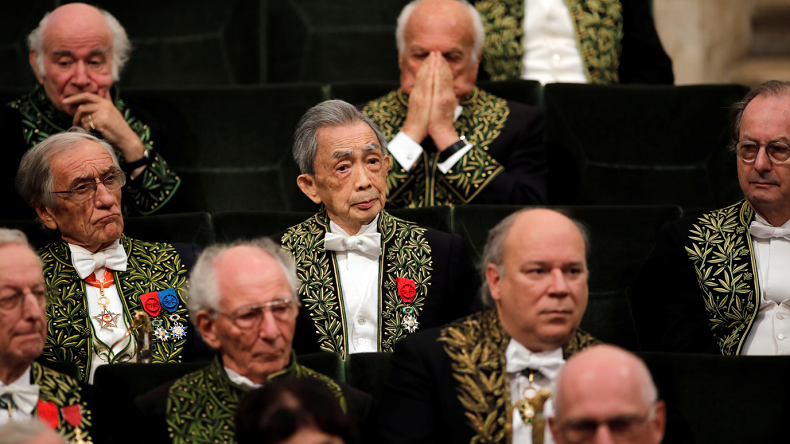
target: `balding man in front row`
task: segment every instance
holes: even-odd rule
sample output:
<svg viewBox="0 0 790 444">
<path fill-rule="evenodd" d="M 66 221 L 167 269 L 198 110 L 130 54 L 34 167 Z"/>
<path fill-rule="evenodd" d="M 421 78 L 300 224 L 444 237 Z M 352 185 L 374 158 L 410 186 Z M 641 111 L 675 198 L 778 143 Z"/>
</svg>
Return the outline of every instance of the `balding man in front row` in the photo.
<svg viewBox="0 0 790 444">
<path fill-rule="evenodd" d="M 600 444 L 616 443 L 629 444 L 659 444 L 663 439 L 666 416 L 665 402 L 657 400 L 657 390 L 648 369 L 643 361 L 633 354 L 618 347 L 606 345 L 599 345 L 583 351 L 572 357 L 559 373 L 554 416 L 549 418 L 550 427 L 557 444 L 577 444 L 581 443 Z"/>
<path fill-rule="evenodd" d="M 481 264 L 485 279 L 484 299 L 489 309 L 407 338 L 398 344 L 392 359 L 392 371 L 380 398 L 377 419 L 383 443 L 445 443 L 500 442 L 538 443 L 551 442 L 545 419 L 552 413 L 553 382 L 566 359 L 598 341 L 578 328 L 587 304 L 588 297 L 586 253 L 587 232 L 576 222 L 553 210 L 529 209 L 510 215 L 490 231 Z"/>
</svg>

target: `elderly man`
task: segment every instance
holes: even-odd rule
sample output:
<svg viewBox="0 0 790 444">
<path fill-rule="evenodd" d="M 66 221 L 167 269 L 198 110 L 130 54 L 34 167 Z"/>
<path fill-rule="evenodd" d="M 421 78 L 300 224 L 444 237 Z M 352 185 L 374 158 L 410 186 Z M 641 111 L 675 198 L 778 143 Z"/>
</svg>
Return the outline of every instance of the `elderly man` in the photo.
<svg viewBox="0 0 790 444">
<path fill-rule="evenodd" d="M 97 365 L 127 361 L 136 357 L 137 329 L 127 335 L 135 312 L 144 310 L 152 319 L 154 336 L 151 348 L 153 362 L 177 362 L 188 357 L 192 347 L 192 335 L 184 299 L 187 270 L 196 257 L 195 246 L 145 242 L 123 236 L 124 221 L 121 210 L 121 188 L 127 179 L 110 145 L 79 128 L 51 136 L 28 151 L 22 159 L 16 179 L 20 194 L 36 211 L 41 221 L 48 229 L 57 231 L 62 240 L 47 245 L 40 252 L 44 265 L 46 284 L 52 291 L 52 299 L 47 310 L 48 337 L 43 357 L 55 361 L 71 361 L 77 363 L 85 380 L 91 380 Z"/>
<path fill-rule="evenodd" d="M 79 438 L 85 441 L 96 439 L 94 427 L 99 425 L 100 418 L 95 415 L 102 414 L 94 409 L 95 394 L 91 387 L 84 385 L 70 377 L 44 367 L 34 360 L 41 355 L 47 335 L 46 315 L 47 305 L 47 289 L 39 259 L 27 242 L 26 237 L 20 231 L 0 228 L 0 426 L 13 421 L 23 421 L 37 417 L 70 441 Z"/>
<path fill-rule="evenodd" d="M 149 418 L 155 438 L 171 436 L 173 443 L 185 443 L 198 436 L 201 442 L 235 442 L 234 414 L 243 393 L 273 380 L 304 377 L 317 379 L 336 396 L 354 418 L 363 417 L 370 403 L 369 396 L 300 365 L 296 360 L 292 347 L 299 302 L 297 291 L 298 284 L 293 260 L 268 238 L 230 245 L 215 245 L 206 249 L 199 259 L 191 276 L 189 308 L 196 325 L 208 344 L 219 352 L 213 364 L 158 388 L 138 399 L 138 404 Z"/>
<path fill-rule="evenodd" d="M 389 204 L 399 207 L 416 207 L 473 203 L 496 204 L 532 204 L 546 202 L 546 162 L 542 143 L 543 131 L 543 116 L 537 109 L 493 96 L 475 86 L 484 36 L 483 26 L 478 13 L 466 0 L 415 0 L 407 5 L 400 15 L 396 34 L 401 74 L 400 88 L 364 106 L 363 112 L 373 120 L 391 140 L 389 147 L 393 164 L 387 180 Z"/>
<path fill-rule="evenodd" d="M 556 444 L 594 443 L 599 444 L 616 442 L 626 444 L 660 444 L 664 434 L 666 407 L 663 401 L 657 401 L 657 391 L 648 368 L 638 357 L 620 348 L 601 344 L 582 351 L 569 360 L 558 375 L 555 409 L 555 416 L 548 419 Z"/>
<path fill-rule="evenodd" d="M 746 199 L 731 206 L 666 224 L 651 257 L 643 268 L 644 272 L 631 296 L 638 322 L 646 331 L 661 331 L 658 348 L 674 351 L 731 355 L 790 355 L 790 256 L 790 190 L 790 82 L 770 81 L 753 89 L 733 107 L 732 143 L 736 156 L 738 179 Z"/>
<path fill-rule="evenodd" d="M 295 349 L 300 353 L 323 350 L 337 353 L 345 360 L 349 353 L 370 352 L 389 352 L 397 341 L 421 328 L 429 328 L 468 314 L 475 295 L 474 269 L 466 254 L 460 237 L 425 228 L 392 216 L 383 209 L 386 201 L 386 178 L 390 166 L 386 139 L 373 122 L 347 102 L 332 100 L 316 105 L 303 116 L 296 131 L 293 153 L 302 173 L 297 180 L 298 186 L 312 201 L 323 206 L 316 215 L 276 236 L 285 250 L 293 255 L 301 282 L 300 291 L 304 305 L 297 330 Z"/>
<path fill-rule="evenodd" d="M 124 213 L 148 215 L 158 211 L 169 202 L 180 185 L 180 179 L 156 150 L 161 150 L 161 126 L 150 116 L 130 107 L 117 97 L 117 91 L 112 88 L 129 56 L 130 46 L 125 30 L 109 12 L 79 3 L 69 3 L 45 15 L 36 29 L 28 37 L 30 64 L 40 84 L 33 91 L 3 108 L 0 117 L 0 134 L 5 145 L 3 160 L 6 180 L 1 190 L 11 200 L 1 207 L 0 219 L 27 217 L 29 212 L 25 205 L 12 197 L 12 177 L 24 152 L 51 135 L 68 130 L 72 126 L 79 126 L 106 140 L 118 152 L 122 168 L 130 176 Z"/>
<path fill-rule="evenodd" d="M 538 443 L 551 441 L 544 419 L 552 412 L 552 383 L 567 358 L 597 341 L 578 329 L 588 301 L 586 254 L 587 236 L 582 227 L 562 214 L 547 209 L 529 209 L 512 214 L 491 230 L 481 263 L 486 282 L 484 286 L 484 303 L 493 308 L 455 321 L 445 326 L 423 332 L 398 343 L 392 361 L 392 370 L 381 395 L 378 425 L 384 442 L 458 443 L 481 442 L 501 442 Z"/>
<path fill-rule="evenodd" d="M 606 84 L 627 83 L 673 83 L 672 62 L 664 51 L 653 23 L 652 2 L 645 0 L 606 0 L 593 2 L 580 0 L 476 0 L 476 6 L 485 23 L 486 39 L 483 48 L 482 71 L 493 80 L 534 79 L 544 84 L 553 82 Z"/>
</svg>

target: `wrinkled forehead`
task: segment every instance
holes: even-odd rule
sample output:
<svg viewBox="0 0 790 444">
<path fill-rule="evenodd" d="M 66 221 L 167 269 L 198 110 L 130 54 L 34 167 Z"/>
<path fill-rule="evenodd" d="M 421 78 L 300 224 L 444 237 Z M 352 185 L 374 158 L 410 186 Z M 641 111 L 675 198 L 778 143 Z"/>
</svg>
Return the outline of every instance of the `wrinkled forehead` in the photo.
<svg viewBox="0 0 790 444">
<path fill-rule="evenodd" d="M 318 145 L 318 151 L 323 155 L 335 159 L 360 151 L 381 151 L 381 147 L 375 132 L 365 122 L 359 122 L 338 126 L 328 126 L 320 128 L 317 133 Z"/>
<path fill-rule="evenodd" d="M 98 12 L 84 11 L 80 12 L 62 13 L 55 12 L 49 17 L 43 37 L 44 48 L 48 51 L 78 51 L 98 49 L 110 50 L 112 43 L 112 33 L 104 17 Z"/>
<path fill-rule="evenodd" d="M 244 306 L 256 305 L 291 296 L 291 288 L 282 267 L 272 255 L 260 249 L 247 246 L 240 246 L 229 249 L 215 259 L 214 264 L 214 270 L 220 294 L 220 305 L 223 310 L 233 311 Z"/>
<path fill-rule="evenodd" d="M 440 4 L 425 2 L 417 6 L 410 17 L 404 29 L 404 36 L 407 46 L 424 46 L 424 49 L 445 51 L 454 48 L 471 48 L 474 43 L 474 24 L 469 11 L 458 2 L 454 1 L 449 4 Z"/>
<path fill-rule="evenodd" d="M 35 285 L 44 283 L 42 271 L 42 266 L 38 256 L 28 246 L 17 243 L 7 243 L 0 245 L 0 287 L 10 284 L 14 286 L 22 284 L 27 285 Z"/>
<path fill-rule="evenodd" d="M 49 164 L 56 184 L 67 185 L 77 180 L 89 180 L 100 177 L 106 173 L 117 169 L 110 154 L 106 148 L 92 141 L 86 140 L 76 147 L 63 150 L 54 149 L 49 158 Z"/>
</svg>

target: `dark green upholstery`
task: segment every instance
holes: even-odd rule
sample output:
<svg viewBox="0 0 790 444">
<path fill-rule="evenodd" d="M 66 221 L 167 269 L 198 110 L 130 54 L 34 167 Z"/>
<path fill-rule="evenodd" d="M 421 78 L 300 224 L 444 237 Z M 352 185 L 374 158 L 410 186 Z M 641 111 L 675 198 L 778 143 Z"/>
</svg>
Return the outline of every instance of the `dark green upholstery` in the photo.
<svg viewBox="0 0 790 444">
<path fill-rule="evenodd" d="M 59 239 L 59 237 L 56 232 L 46 229 L 39 221 L 15 220 L 2 220 L 0 223 L 1 228 L 17 229 L 23 232 L 27 237 L 30 244 L 36 249 L 40 248 L 50 243 Z"/>
<path fill-rule="evenodd" d="M 376 399 L 379 397 L 383 384 L 390 372 L 391 366 L 391 353 L 358 353 L 351 354 L 346 362 L 346 371 L 347 383 L 351 386 L 370 394 Z"/>
<path fill-rule="evenodd" d="M 341 99 L 353 104 L 361 104 L 382 96 L 399 87 L 399 82 L 373 81 L 368 81 L 348 82 L 335 82 L 330 85 L 330 96 L 335 99 Z M 512 81 L 482 81 L 477 83 L 478 87 L 497 96 L 510 100 L 535 106 L 540 105 L 541 95 L 541 86 L 539 82 L 530 80 L 516 80 Z"/>
<path fill-rule="evenodd" d="M 37 360 L 38 363 L 43 366 L 78 380 L 82 379 L 81 378 L 79 368 L 76 363 L 68 361 L 48 361 L 41 358 L 40 356 Z"/>
<path fill-rule="evenodd" d="M 4 61 L 3 67 L 0 71 L 0 88 L 22 88 L 26 90 L 31 89 L 37 82 L 28 61 L 27 35 L 36 27 L 45 13 L 55 8 L 58 2 L 54 0 L 27 0 L 22 2 L 10 1 L 0 2 L 0 19 L 3 23 L 0 27 L 0 57 Z M 6 99 L 0 103 L 7 103 Z"/>
<path fill-rule="evenodd" d="M 667 429 L 663 443 L 680 444 L 716 443 L 721 444 L 764 443 L 787 442 L 786 431 L 786 419 L 790 413 L 790 392 L 785 384 L 778 383 L 767 386 L 766 382 L 784 380 L 790 371 L 790 357 L 731 357 L 684 354 L 652 353 L 639 353 L 650 369 L 658 389 L 660 398 L 666 401 L 668 408 Z"/>
<path fill-rule="evenodd" d="M 673 206 L 643 206 L 597 207 L 566 207 L 570 215 L 584 223 L 591 231 L 591 247 L 588 259 L 589 275 L 589 302 L 581 326 L 600 340 L 619 345 L 631 350 L 640 350 L 637 335 L 626 292 L 655 243 L 658 230 L 664 222 L 675 219 L 680 216 L 680 208 Z M 475 262 L 479 261 L 490 229 L 507 216 L 521 208 L 514 206 L 465 206 L 453 208 L 453 231 L 462 236 L 466 242 L 470 255 Z"/>
<path fill-rule="evenodd" d="M 346 369 L 344 363 L 337 354 L 328 352 L 306 354 L 297 356 L 297 362 L 302 365 L 324 375 L 328 376 L 337 381 L 342 382 L 346 382 Z"/>
<path fill-rule="evenodd" d="M 95 371 L 93 384 L 101 389 L 105 393 L 112 393 L 114 399 L 131 401 L 135 398 L 168 382 L 179 378 L 187 374 L 202 369 L 211 363 L 207 361 L 200 362 L 153 364 L 147 364 L 125 363 L 99 366 Z"/>
<path fill-rule="evenodd" d="M 387 210 L 394 216 L 409 221 L 417 223 L 423 226 L 431 228 L 448 233 L 452 231 L 452 208 L 448 207 L 423 207 L 425 208 L 401 209 L 397 209 Z"/>
<path fill-rule="evenodd" d="M 299 175 L 291 154 L 293 132 L 300 118 L 308 109 L 322 100 L 322 87 L 316 83 L 295 85 L 127 90 L 122 94 L 127 102 L 137 105 L 163 120 L 167 129 L 167 160 L 184 180 L 179 193 L 185 193 L 199 211 L 281 210 L 288 211 L 310 210 L 315 206 L 297 187 L 295 178 Z"/>
<path fill-rule="evenodd" d="M 683 207 L 719 207 L 733 203 L 742 198 L 736 175 L 735 156 L 728 151 L 728 106 L 743 97 L 747 89 L 739 85 L 660 86 L 608 86 L 565 84 L 549 84 L 544 89 L 544 106 L 546 114 L 546 136 L 549 167 L 549 202 L 553 204 L 597 205 L 674 204 Z"/>
<path fill-rule="evenodd" d="M 264 212 L 223 212 L 212 215 L 216 242 L 230 242 L 274 235 L 311 217 L 313 213 Z"/>
</svg>

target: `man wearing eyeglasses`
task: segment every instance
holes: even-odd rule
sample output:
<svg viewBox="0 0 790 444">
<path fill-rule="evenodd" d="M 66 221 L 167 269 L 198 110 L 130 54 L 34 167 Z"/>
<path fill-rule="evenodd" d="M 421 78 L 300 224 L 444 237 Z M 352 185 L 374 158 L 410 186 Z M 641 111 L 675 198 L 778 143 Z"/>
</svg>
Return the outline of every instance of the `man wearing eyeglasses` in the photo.
<svg viewBox="0 0 790 444">
<path fill-rule="evenodd" d="M 173 443 L 184 443 L 196 438 L 201 442 L 232 442 L 235 438 L 235 412 L 240 399 L 246 391 L 278 379 L 307 377 L 319 380 L 338 398 L 348 414 L 359 419 L 369 406 L 369 396 L 298 364 L 291 346 L 300 304 L 297 291 L 299 285 L 292 258 L 269 239 L 259 239 L 236 244 L 211 246 L 202 253 L 190 277 L 189 308 L 191 316 L 207 343 L 218 352 L 212 365 L 158 388 L 138 399 L 137 403 L 150 419 L 156 437 L 171 437 Z"/>
<path fill-rule="evenodd" d="M 673 351 L 730 355 L 790 355 L 790 193 L 790 82 L 769 81 L 753 89 L 733 106 L 732 139 L 739 182 L 746 199 L 728 207 L 665 224 L 655 248 L 630 296 L 638 326 L 661 333 L 653 347 Z"/>
<path fill-rule="evenodd" d="M 101 437 L 96 435 L 96 428 L 102 424 L 101 412 L 94 408 L 96 397 L 93 388 L 35 362 L 42 352 L 47 335 L 46 316 L 47 302 L 46 298 L 47 290 L 40 260 L 21 231 L 0 228 L 0 426 L 10 423 L 27 421 L 33 418 L 37 418 L 60 433 L 69 442 L 75 442 L 79 437 L 83 441 L 103 442 Z"/>
<path fill-rule="evenodd" d="M 555 416 L 548 418 L 551 431 L 557 444 L 606 444 L 615 442 L 621 444 L 660 444 L 664 434 L 666 407 L 663 401 L 657 401 L 657 391 L 648 368 L 638 357 L 620 348 L 607 345 L 599 345 L 583 351 L 573 356 L 561 370 L 557 380 L 557 392 L 555 400 Z"/>
<path fill-rule="evenodd" d="M 110 145 L 77 127 L 70 131 L 51 136 L 28 151 L 22 159 L 16 178 L 17 188 L 22 196 L 35 210 L 44 226 L 59 233 L 61 239 L 42 248 L 40 253 L 44 266 L 46 285 L 53 290 L 47 316 L 49 334 L 43 355 L 47 360 L 76 362 L 85 381 L 92 381 L 97 365 L 124 362 L 136 359 L 136 329 L 127 335 L 135 312 L 146 312 L 152 320 L 154 334 L 151 348 L 153 363 L 178 362 L 191 357 L 193 333 L 184 301 L 186 274 L 196 255 L 195 245 L 148 243 L 123 235 L 124 222 L 121 210 L 121 188 L 127 180 Z"/>
</svg>

